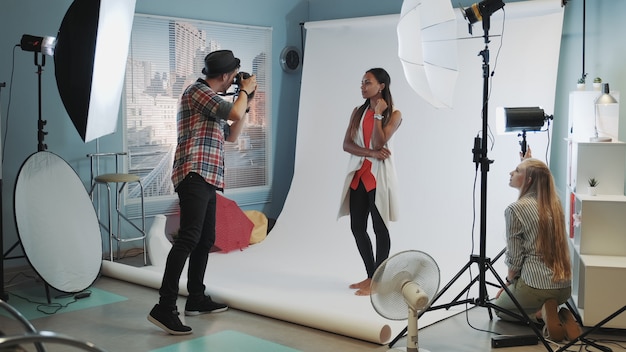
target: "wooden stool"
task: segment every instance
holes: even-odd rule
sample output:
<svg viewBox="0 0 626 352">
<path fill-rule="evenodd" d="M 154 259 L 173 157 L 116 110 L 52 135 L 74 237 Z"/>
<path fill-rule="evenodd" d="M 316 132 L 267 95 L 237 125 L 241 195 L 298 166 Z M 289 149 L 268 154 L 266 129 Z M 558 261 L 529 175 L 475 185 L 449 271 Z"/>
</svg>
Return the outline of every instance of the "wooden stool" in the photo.
<svg viewBox="0 0 626 352">
<path fill-rule="evenodd" d="M 115 152 L 111 153 L 98 153 L 86 154 L 90 159 L 92 185 L 89 194 L 93 201 L 93 194 L 98 186 L 106 186 L 107 192 L 107 222 L 100 221 L 100 225 L 108 232 L 109 240 L 110 261 L 114 261 L 113 248 L 113 242 L 116 242 L 117 248 L 117 258 L 120 259 L 120 242 L 142 241 L 144 266 L 147 264 L 146 239 L 145 223 L 144 192 L 143 185 L 139 176 L 132 174 L 119 172 L 119 157 L 128 154 L 125 152 Z M 125 215 L 121 208 L 121 198 L 124 190 L 129 183 L 136 183 L 140 186 L 141 216 L 141 225 L 138 226 Z M 115 156 L 115 173 L 110 173 L 94 176 L 94 166 L 96 159 L 103 157 L 110 157 Z M 122 219 L 130 225 L 137 231 L 138 235 L 131 237 L 122 237 Z M 114 206 L 117 219 L 116 233 L 113 230 L 113 208 Z M 115 186 L 116 197 L 113 199 L 112 192 L 113 185 Z"/>
</svg>

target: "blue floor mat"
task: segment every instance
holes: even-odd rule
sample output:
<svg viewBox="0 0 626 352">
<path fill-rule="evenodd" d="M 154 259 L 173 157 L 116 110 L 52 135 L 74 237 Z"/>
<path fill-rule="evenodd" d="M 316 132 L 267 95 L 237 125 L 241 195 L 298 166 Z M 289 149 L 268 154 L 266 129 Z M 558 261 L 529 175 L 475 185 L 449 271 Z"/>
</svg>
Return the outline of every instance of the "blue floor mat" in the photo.
<svg viewBox="0 0 626 352">
<path fill-rule="evenodd" d="M 84 298 L 79 299 L 75 298 L 75 294 L 65 294 L 51 289 L 50 298 L 51 303 L 48 305 L 44 286 L 38 286 L 25 289 L 13 290 L 8 290 L 9 296 L 8 303 L 22 314 L 26 319 L 30 320 L 35 319 L 53 314 L 58 314 L 80 310 L 104 305 L 127 300 L 127 298 L 110 292 L 95 288 L 89 288 L 82 292 L 89 292 L 89 296 Z M 0 314 L 6 316 L 12 316 L 7 312 L 1 309 Z"/>
<path fill-rule="evenodd" d="M 235 331 L 230 330 L 226 330 L 217 333 L 171 345 L 150 351 L 151 352 L 195 352 L 200 351 L 223 352 L 239 352 L 244 351 L 267 352 L 299 352 L 299 351 L 276 343 Z"/>
</svg>

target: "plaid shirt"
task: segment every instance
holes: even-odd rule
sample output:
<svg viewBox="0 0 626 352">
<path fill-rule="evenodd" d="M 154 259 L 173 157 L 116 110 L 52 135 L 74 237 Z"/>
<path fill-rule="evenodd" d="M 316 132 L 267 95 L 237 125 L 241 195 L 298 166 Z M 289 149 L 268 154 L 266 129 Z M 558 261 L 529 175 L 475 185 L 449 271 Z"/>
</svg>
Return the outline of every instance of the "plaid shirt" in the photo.
<svg viewBox="0 0 626 352">
<path fill-rule="evenodd" d="M 175 189 L 189 172 L 194 172 L 202 176 L 206 182 L 215 186 L 219 189 L 224 189 L 224 152 L 223 148 L 225 137 L 229 127 L 226 121 L 232 107 L 232 103 L 225 100 L 210 88 L 204 80 L 200 79 L 186 88 L 180 99 L 177 116 L 177 144 L 171 179 Z"/>
</svg>

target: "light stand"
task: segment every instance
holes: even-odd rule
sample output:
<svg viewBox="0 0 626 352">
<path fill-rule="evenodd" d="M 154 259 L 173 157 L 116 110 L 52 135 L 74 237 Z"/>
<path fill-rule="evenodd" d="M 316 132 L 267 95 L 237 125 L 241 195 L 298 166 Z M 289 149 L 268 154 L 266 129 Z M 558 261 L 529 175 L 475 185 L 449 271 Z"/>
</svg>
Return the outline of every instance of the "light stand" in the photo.
<svg viewBox="0 0 626 352">
<path fill-rule="evenodd" d="M 4 280 L 4 257 L 3 238 L 4 240 L 3 234 L 2 197 L 2 188 L 3 184 L 2 179 L 3 181 L 2 172 L 2 162 L 0 159 L 0 300 L 6 301 L 8 300 L 8 296 L 5 291 Z M 6 82 L 0 82 L 0 89 L 6 86 Z M 2 150 L 0 147 L 0 155 L 2 154 Z"/>
<path fill-rule="evenodd" d="M 34 63 L 37 68 L 36 74 L 38 75 L 38 151 L 44 151 L 48 148 L 44 141 L 45 136 L 49 133 L 42 130 L 48 121 L 42 119 L 42 75 L 45 64 L 45 56 L 53 54 L 56 41 L 54 37 L 40 37 L 28 35 L 23 35 L 20 46 L 24 51 L 34 51 Z M 5 253 L 2 244 L 3 240 L 1 212 L 0 214 L 0 254 L 2 254 L 0 269 L 1 288 L 0 293 L 0 298 L 6 301 L 8 298 L 4 289 L 4 261 L 8 259 L 14 259 L 23 258 L 25 255 L 8 257 L 8 255 L 21 243 L 18 239 Z M 50 302 L 49 286 L 46 283 L 45 287 L 48 304 Z M 41 55 L 41 63 L 38 57 Z M 0 177 L 0 187 L 2 186 Z M 0 194 L 1 197 L 1 189 Z"/>
<path fill-rule="evenodd" d="M 38 69 L 37 71 L 38 79 L 38 147 L 37 151 L 44 151 L 47 149 L 47 145 L 44 142 L 45 135 L 49 134 L 42 130 L 47 123 L 47 121 L 42 119 L 42 76 L 43 68 L 45 65 L 45 55 L 41 55 L 41 65 L 38 59 L 40 53 L 34 52 L 34 62 Z"/>
<path fill-rule="evenodd" d="M 483 59 L 482 67 L 483 71 L 482 123 L 482 137 L 474 138 L 474 146 L 472 150 L 476 167 L 481 166 L 481 195 L 480 218 L 480 251 L 479 255 L 472 254 L 469 261 L 464 266 L 443 289 L 439 291 L 431 301 L 431 305 L 428 309 L 420 311 L 420 317 L 424 312 L 444 308 L 448 309 L 453 306 L 470 303 L 488 309 L 490 319 L 493 318 L 491 308 L 511 316 L 525 323 L 532 328 L 534 332 L 548 350 L 553 351 L 542 333 L 530 319 L 508 288 L 506 284 L 499 276 L 493 267 L 491 259 L 486 257 L 486 239 L 487 235 L 486 226 L 487 202 L 487 174 L 489 170 L 489 166 L 493 161 L 488 159 L 487 155 L 488 145 L 488 111 L 489 89 L 489 31 L 491 14 L 504 6 L 502 0 L 485 0 L 478 4 L 475 4 L 464 12 L 464 16 L 470 21 L 470 25 L 482 19 L 485 48 L 479 54 Z M 432 306 L 454 283 L 474 263 L 478 264 L 479 270 L 478 280 L 479 284 L 479 298 L 458 300 L 476 282 L 475 278 L 451 303 L 436 306 Z M 486 276 L 486 270 L 490 270 L 500 285 L 510 297 L 522 316 L 511 311 L 502 308 L 490 302 L 488 298 Z M 406 333 L 407 327 L 389 343 L 391 347 Z"/>
</svg>

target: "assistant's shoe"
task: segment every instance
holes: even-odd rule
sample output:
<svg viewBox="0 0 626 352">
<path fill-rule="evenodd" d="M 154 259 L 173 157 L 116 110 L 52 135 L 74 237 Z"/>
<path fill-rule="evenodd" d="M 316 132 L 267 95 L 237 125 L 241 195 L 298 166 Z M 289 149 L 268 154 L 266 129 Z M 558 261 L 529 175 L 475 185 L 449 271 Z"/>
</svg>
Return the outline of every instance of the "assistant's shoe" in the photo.
<svg viewBox="0 0 626 352">
<path fill-rule="evenodd" d="M 576 320 L 571 311 L 567 308 L 564 307 L 559 310 L 558 315 L 564 327 L 565 331 L 565 337 L 568 341 L 572 341 L 577 339 L 582 333 L 582 329 Z"/>
<path fill-rule="evenodd" d="M 215 302 L 212 300 L 210 296 L 204 296 L 198 300 L 188 298 L 185 307 L 185 316 L 192 316 L 211 313 L 216 313 L 226 311 L 228 308 L 228 306 L 224 304 Z"/>
<path fill-rule="evenodd" d="M 192 328 L 188 326 L 183 325 L 178 316 L 179 314 L 176 307 L 167 307 L 157 304 L 156 304 L 150 312 L 147 318 L 148 320 L 168 333 L 172 335 L 184 335 L 192 333 Z"/>
<path fill-rule="evenodd" d="M 558 309 L 558 305 L 555 299 L 548 299 L 543 305 L 541 310 L 542 318 L 545 323 L 544 330 L 545 335 L 547 331 L 548 338 L 553 341 L 558 342 L 562 341 L 565 336 L 565 329 L 560 321 L 557 309 Z"/>
</svg>

